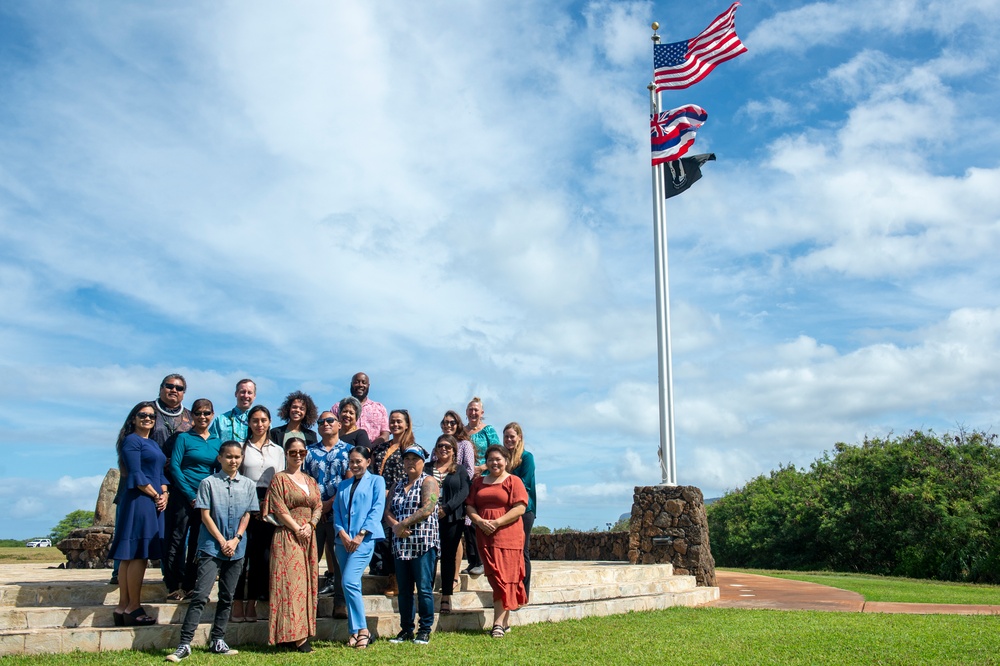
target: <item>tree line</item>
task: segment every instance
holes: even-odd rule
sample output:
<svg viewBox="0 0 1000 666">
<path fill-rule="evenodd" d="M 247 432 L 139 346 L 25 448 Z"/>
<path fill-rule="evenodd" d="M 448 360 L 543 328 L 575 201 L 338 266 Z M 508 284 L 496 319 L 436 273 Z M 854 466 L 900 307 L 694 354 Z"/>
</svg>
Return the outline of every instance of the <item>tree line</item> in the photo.
<svg viewBox="0 0 1000 666">
<path fill-rule="evenodd" d="M 744 487 L 728 493 L 707 508 L 712 551 L 718 565 L 733 567 L 829 570 L 984 583 L 1000 583 L 1000 448 L 996 444 L 996 435 L 978 432 L 942 435 L 914 431 L 904 436 L 868 439 L 857 445 L 839 443 L 805 470 L 788 465 L 749 481 Z"/>
</svg>

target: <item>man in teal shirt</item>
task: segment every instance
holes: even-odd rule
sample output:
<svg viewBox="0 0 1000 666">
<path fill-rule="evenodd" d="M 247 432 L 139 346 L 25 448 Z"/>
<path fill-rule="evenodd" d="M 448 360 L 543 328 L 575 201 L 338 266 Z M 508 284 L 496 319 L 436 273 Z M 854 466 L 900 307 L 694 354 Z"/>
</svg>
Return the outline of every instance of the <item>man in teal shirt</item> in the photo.
<svg viewBox="0 0 1000 666">
<path fill-rule="evenodd" d="M 245 442 L 248 434 L 248 412 L 256 398 L 256 386 L 253 380 L 246 378 L 237 382 L 235 394 L 236 400 L 236 406 L 228 412 L 217 415 L 210 427 L 210 432 L 222 442 L 230 441 Z"/>
</svg>

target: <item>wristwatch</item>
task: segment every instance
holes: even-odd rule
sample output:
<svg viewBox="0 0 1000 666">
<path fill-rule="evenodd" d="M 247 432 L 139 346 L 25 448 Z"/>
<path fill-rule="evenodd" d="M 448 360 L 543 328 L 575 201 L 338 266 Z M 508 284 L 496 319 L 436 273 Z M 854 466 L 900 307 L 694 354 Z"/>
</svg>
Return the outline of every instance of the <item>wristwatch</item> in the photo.
<svg viewBox="0 0 1000 666">
<path fill-rule="evenodd" d="M 244 537 L 244 534 L 240 533 L 237 533 L 236 536 L 237 540 L 242 541 Z"/>
<path fill-rule="evenodd" d="M 363 529 L 358 532 L 358 535 L 362 536 L 363 539 L 367 534 L 367 531 Z"/>
</svg>

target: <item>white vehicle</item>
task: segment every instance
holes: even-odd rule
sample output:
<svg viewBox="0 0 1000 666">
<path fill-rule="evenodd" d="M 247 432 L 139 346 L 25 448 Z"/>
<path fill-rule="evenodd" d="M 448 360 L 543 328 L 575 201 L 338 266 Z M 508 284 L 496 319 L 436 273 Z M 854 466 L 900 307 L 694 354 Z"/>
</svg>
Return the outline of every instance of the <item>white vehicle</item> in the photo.
<svg viewBox="0 0 1000 666">
<path fill-rule="evenodd" d="M 27 542 L 26 546 L 30 548 L 37 547 L 51 547 L 52 545 L 51 540 L 46 538 L 41 539 L 35 539 Z"/>
</svg>

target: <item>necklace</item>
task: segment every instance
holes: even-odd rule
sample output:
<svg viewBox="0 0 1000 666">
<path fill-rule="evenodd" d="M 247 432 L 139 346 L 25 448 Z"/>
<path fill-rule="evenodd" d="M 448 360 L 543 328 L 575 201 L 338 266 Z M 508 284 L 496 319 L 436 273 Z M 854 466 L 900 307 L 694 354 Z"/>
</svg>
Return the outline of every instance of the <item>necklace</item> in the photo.
<svg viewBox="0 0 1000 666">
<path fill-rule="evenodd" d="M 175 411 L 171 411 L 164 407 L 161 402 L 159 398 L 157 398 L 154 403 L 155 408 L 159 411 L 166 416 L 172 417 L 176 417 L 182 414 L 183 410 L 183 404 L 178 405 Z"/>
</svg>

